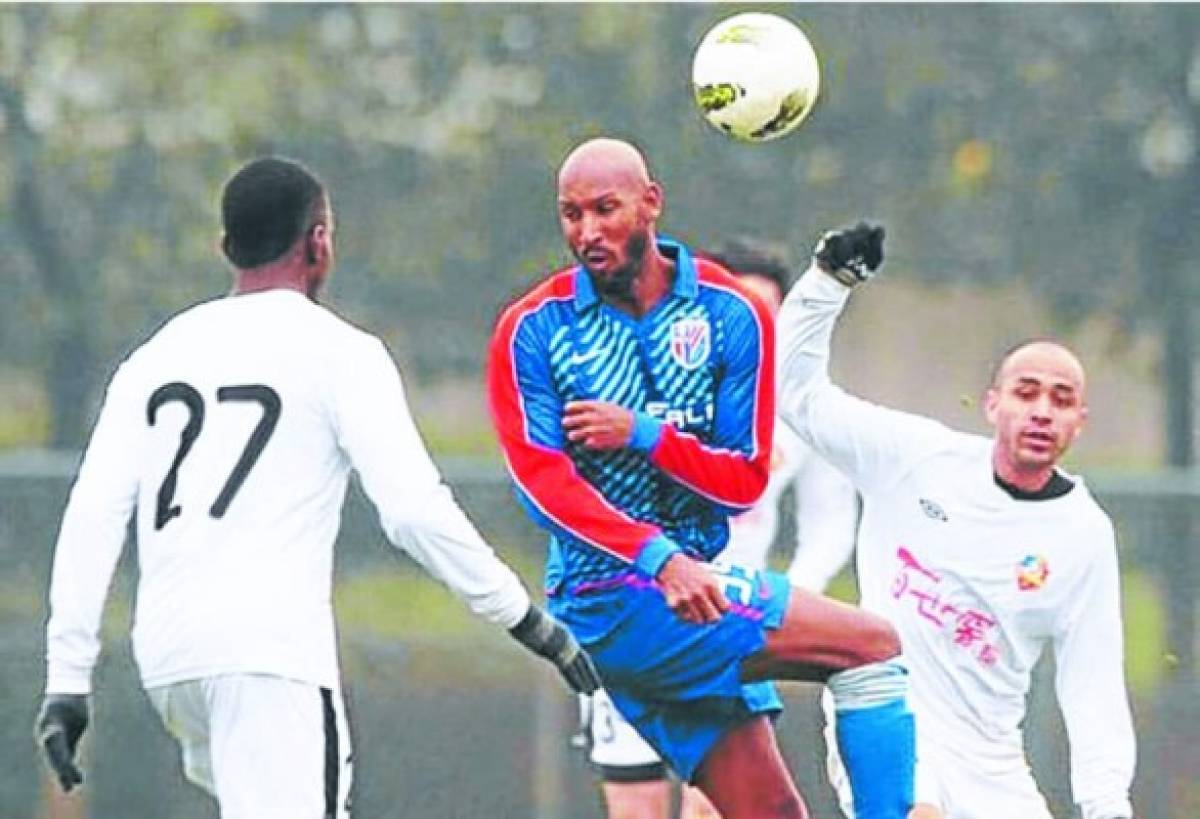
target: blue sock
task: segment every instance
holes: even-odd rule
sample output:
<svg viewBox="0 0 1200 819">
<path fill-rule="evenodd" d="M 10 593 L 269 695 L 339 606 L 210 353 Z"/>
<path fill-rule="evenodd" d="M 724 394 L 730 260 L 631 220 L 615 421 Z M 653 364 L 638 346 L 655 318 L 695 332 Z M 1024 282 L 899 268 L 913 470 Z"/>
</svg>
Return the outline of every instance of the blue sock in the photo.
<svg viewBox="0 0 1200 819">
<path fill-rule="evenodd" d="M 834 675 L 829 681 L 837 712 L 836 733 L 841 757 L 850 781 L 856 819 L 906 819 L 914 799 L 915 727 L 914 718 L 906 703 L 907 672 L 900 664 L 892 662 L 872 664 Z"/>
</svg>

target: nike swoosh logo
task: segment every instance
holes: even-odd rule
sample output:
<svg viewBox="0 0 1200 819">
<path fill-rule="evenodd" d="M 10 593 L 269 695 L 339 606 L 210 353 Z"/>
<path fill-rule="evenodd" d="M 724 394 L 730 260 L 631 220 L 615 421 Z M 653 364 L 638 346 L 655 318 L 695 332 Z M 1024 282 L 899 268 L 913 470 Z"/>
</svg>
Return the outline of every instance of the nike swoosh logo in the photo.
<svg viewBox="0 0 1200 819">
<path fill-rule="evenodd" d="M 595 349 L 583 354 L 576 353 L 571 355 L 571 365 L 578 366 L 598 358 L 605 352 L 601 349 Z"/>
</svg>

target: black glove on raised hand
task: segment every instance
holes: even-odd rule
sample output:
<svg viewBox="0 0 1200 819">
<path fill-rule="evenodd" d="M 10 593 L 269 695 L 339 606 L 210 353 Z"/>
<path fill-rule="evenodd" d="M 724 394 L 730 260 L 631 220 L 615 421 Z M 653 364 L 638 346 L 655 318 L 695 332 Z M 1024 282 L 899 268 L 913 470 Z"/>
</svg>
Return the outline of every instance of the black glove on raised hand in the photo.
<svg viewBox="0 0 1200 819">
<path fill-rule="evenodd" d="M 870 278 L 882 263 L 885 229 L 880 225 L 873 226 L 861 221 L 855 227 L 824 233 L 813 251 L 814 258 L 824 270 L 844 285 L 851 287 Z"/>
<path fill-rule="evenodd" d="M 70 694 L 47 694 L 43 702 L 35 724 L 35 738 L 48 763 L 54 771 L 64 791 L 68 792 L 83 781 L 83 775 L 74 760 L 76 748 L 88 723 L 87 696 Z"/>
<path fill-rule="evenodd" d="M 589 694 L 601 686 L 599 675 L 588 655 L 564 626 L 536 605 L 531 604 L 530 609 L 518 624 L 508 631 L 513 637 L 532 652 L 547 659 L 555 665 L 572 689 L 578 693 Z"/>
</svg>

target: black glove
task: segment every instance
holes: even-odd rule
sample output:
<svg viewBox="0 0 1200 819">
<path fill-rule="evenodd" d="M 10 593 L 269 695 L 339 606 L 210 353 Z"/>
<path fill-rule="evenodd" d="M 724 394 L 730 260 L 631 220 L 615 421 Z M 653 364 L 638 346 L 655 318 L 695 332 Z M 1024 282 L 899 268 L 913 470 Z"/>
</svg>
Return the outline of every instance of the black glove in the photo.
<svg viewBox="0 0 1200 819">
<path fill-rule="evenodd" d="M 508 631 L 513 637 L 532 652 L 552 662 L 558 669 L 572 689 L 578 693 L 590 694 L 602 685 L 598 673 L 589 656 L 564 626 L 537 606 L 532 604 L 529 610 L 519 623 Z"/>
<path fill-rule="evenodd" d="M 844 230 L 827 232 L 820 238 L 813 252 L 814 258 L 824 270 L 844 285 L 851 287 L 870 278 L 882 263 L 885 232 L 883 226 L 872 226 L 860 221 L 856 226 Z"/>
<path fill-rule="evenodd" d="M 42 704 L 35 726 L 35 737 L 44 754 L 47 761 L 57 776 L 62 788 L 66 792 L 83 782 L 83 774 L 74 762 L 75 751 L 88 722 L 87 696 L 71 694 L 47 694 Z"/>
</svg>

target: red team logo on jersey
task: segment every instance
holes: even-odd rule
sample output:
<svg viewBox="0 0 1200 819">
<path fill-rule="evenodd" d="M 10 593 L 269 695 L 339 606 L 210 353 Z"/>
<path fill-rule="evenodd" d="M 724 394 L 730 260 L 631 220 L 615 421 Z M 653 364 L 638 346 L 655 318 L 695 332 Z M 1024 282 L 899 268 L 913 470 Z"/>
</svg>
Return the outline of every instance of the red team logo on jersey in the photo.
<svg viewBox="0 0 1200 819">
<path fill-rule="evenodd" d="M 670 331 L 670 352 L 674 360 L 684 369 L 693 370 L 707 362 L 711 349 L 711 336 L 709 323 L 703 318 L 680 319 L 672 324 Z"/>
<path fill-rule="evenodd" d="M 1019 590 L 1024 591 L 1036 590 L 1043 587 L 1048 577 L 1049 571 L 1047 559 L 1039 555 L 1028 555 L 1017 564 L 1016 571 L 1017 583 Z"/>
</svg>

